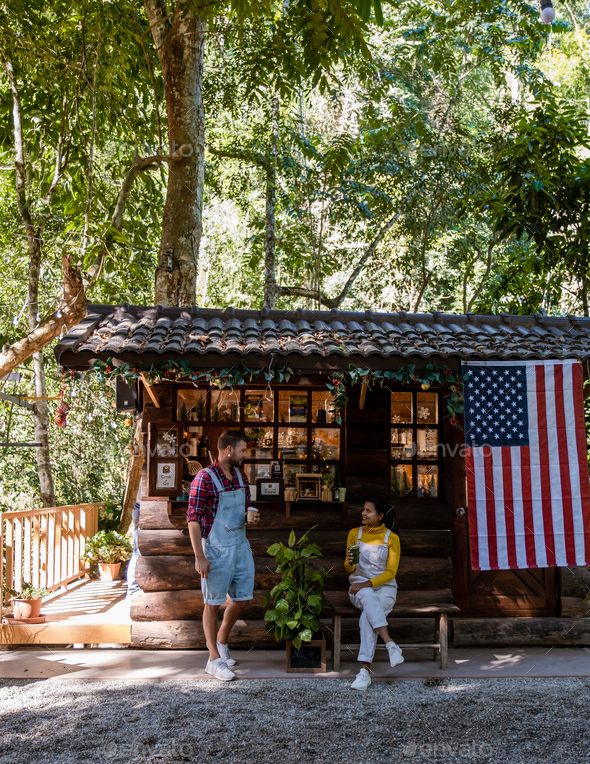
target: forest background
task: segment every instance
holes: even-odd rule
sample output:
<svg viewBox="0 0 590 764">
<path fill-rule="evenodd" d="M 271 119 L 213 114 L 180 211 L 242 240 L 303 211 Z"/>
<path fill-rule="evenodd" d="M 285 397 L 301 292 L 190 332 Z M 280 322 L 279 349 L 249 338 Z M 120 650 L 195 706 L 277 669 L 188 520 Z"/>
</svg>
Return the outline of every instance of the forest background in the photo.
<svg viewBox="0 0 590 764">
<path fill-rule="evenodd" d="M 334 53 L 309 39 L 309 26 L 288 27 L 288 9 L 330 7 L 330 3 L 282 4 L 270 12 L 237 17 L 220 9 L 203 34 L 204 173 L 201 239 L 196 267 L 196 304 L 207 307 L 261 307 L 457 313 L 588 314 L 588 230 L 590 218 L 590 15 L 587 1 L 557 2 L 555 22 L 542 25 L 537 4 L 515 0 L 397 0 L 363 12 L 362 45 L 353 32 Z M 157 2 L 15 2 L 0 3 L 0 345 L 11 345 L 50 313 L 57 316 L 63 295 L 62 260 L 67 256 L 89 277 L 88 301 L 109 304 L 155 305 L 162 258 L 162 218 L 174 145 L 169 147 L 165 84 L 148 17 Z M 116 414 L 110 389 L 86 378 L 69 387 L 70 413 L 64 430 L 53 424 L 56 402 L 49 402 L 48 461 L 54 504 L 122 500 L 132 432 L 127 416 Z M 3 448 L 0 454 L 0 509 L 27 509 L 49 502 L 32 448 Z M 0 381 L 0 393 L 34 395 L 42 372 L 47 396 L 58 396 L 63 382 L 53 356 L 54 341 L 19 367 L 20 382 Z M 32 442 L 36 434 L 30 410 L 0 399 L 0 441 Z M 31 299 L 31 251 L 19 196 L 19 177 L 24 184 L 40 250 L 35 301 Z M 15 127 L 15 93 L 20 104 L 23 162 L 20 176 L 18 131 Z M 118 204 L 130 172 L 124 211 Z"/>
</svg>

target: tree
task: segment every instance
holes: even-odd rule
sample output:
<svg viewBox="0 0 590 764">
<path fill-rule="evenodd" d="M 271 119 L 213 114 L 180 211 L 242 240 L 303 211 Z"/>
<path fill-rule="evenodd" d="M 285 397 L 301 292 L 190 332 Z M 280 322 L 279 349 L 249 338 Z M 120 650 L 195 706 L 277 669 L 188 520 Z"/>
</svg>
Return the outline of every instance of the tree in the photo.
<svg viewBox="0 0 590 764">
<path fill-rule="evenodd" d="M 245 8 L 241 4 L 209 6 L 185 0 L 173 4 L 166 0 L 145 0 L 145 11 L 160 62 L 166 97 L 170 154 L 184 146 L 182 161 L 169 174 L 162 226 L 161 248 L 155 283 L 156 301 L 161 304 L 186 306 L 194 303 L 199 249 L 202 233 L 205 144 L 205 113 L 203 99 L 203 78 L 206 36 L 223 17 L 230 15 L 239 27 L 246 27 L 252 20 L 264 22 L 266 17 L 271 18 L 273 47 L 286 63 L 286 75 L 281 85 L 288 89 L 290 76 L 295 81 L 306 75 L 317 85 L 326 86 L 328 82 L 326 74 L 347 55 L 358 52 L 368 54 L 362 21 L 352 6 L 342 0 L 311 4 L 284 4 L 262 10 L 254 3 Z M 297 56 L 293 51 L 298 47 L 301 52 Z M 264 77 L 264 66 L 259 72 Z"/>
</svg>

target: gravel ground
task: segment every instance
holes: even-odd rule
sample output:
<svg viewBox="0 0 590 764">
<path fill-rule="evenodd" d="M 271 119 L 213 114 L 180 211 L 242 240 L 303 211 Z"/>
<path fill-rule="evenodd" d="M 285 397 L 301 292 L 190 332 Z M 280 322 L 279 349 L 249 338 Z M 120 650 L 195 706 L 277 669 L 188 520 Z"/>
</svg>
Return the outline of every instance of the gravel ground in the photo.
<svg viewBox="0 0 590 764">
<path fill-rule="evenodd" d="M 348 680 L 305 679 L 236 681 L 223 685 L 215 681 L 191 680 L 98 681 L 69 679 L 0 681 L 0 714 L 2 734 L 1 764 L 136 762 L 223 762 L 227 764 L 287 764 L 294 762 L 365 764 L 389 764 L 393 762 L 450 762 L 474 760 L 483 764 L 543 764 L 579 764 L 590 760 L 588 721 L 590 705 L 590 681 L 582 679 L 389 680 L 374 683 L 367 692 L 351 692 Z"/>
</svg>

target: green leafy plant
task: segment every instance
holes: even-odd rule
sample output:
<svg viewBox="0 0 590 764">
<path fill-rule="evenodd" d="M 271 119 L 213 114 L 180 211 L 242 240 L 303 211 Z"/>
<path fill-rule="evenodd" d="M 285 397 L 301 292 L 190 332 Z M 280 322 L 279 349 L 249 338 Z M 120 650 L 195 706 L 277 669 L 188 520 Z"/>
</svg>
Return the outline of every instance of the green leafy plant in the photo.
<svg viewBox="0 0 590 764">
<path fill-rule="evenodd" d="M 323 610 L 325 601 L 323 591 L 325 577 L 329 576 L 329 571 L 324 567 L 316 569 L 310 560 L 323 556 L 321 549 L 317 544 L 309 543 L 309 530 L 297 541 L 294 531 L 291 531 L 287 545 L 276 543 L 270 546 L 267 551 L 275 560 L 277 564 L 276 572 L 282 573 L 282 580 L 265 597 L 264 603 L 265 607 L 272 597 L 275 608 L 265 611 L 264 620 L 273 625 L 276 640 L 292 639 L 295 648 L 300 649 L 302 642 L 312 641 L 314 632 L 319 631 L 319 617 Z"/>
<path fill-rule="evenodd" d="M 99 507 L 99 531 L 107 531 L 116 530 L 119 525 L 121 515 L 122 507 L 110 501 L 108 501 Z"/>
<path fill-rule="evenodd" d="M 7 592 L 11 594 L 12 598 L 25 599 L 27 600 L 32 599 L 40 599 L 50 594 L 48 589 L 36 587 L 30 583 L 23 583 L 21 589 L 20 593 L 13 590 L 7 590 Z"/>
<path fill-rule="evenodd" d="M 93 564 L 100 563 L 113 564 L 131 559 L 133 551 L 133 546 L 130 540 L 125 536 L 113 530 L 107 531 L 100 531 L 91 538 L 87 540 L 85 547 L 85 552 L 81 559 Z"/>
</svg>

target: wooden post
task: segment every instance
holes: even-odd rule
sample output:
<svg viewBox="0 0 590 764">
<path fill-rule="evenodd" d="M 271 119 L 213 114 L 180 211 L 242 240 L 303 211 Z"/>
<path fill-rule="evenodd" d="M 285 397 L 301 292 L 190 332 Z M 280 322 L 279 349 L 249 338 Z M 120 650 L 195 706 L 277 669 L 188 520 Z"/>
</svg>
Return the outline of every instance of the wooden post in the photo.
<svg viewBox="0 0 590 764">
<path fill-rule="evenodd" d="M 364 409 L 365 401 L 368 388 L 368 384 L 367 382 L 363 382 L 361 386 L 360 396 L 359 403 L 359 409 L 362 410 Z"/>
<path fill-rule="evenodd" d="M 142 373 L 140 375 L 146 390 L 153 403 L 156 408 L 160 408 L 161 407 L 159 399 L 157 393 L 146 379 L 144 374 Z"/>
<path fill-rule="evenodd" d="M 441 614 L 440 619 L 439 631 L 440 633 L 439 639 L 441 647 L 440 652 L 440 666 L 441 670 L 448 670 L 448 618 L 447 614 Z"/>
<path fill-rule="evenodd" d="M 3 564 L 0 568 L 0 625 L 2 622 L 2 618 L 4 611 L 4 590 L 5 586 L 4 575 L 4 568 Z M 4 519 L 0 512 L 0 550 L 4 550 Z"/>
<path fill-rule="evenodd" d="M 123 500 L 121 518 L 118 530 L 120 533 L 127 534 L 131 526 L 132 520 L 132 514 L 139 490 L 144 462 L 142 426 L 142 414 L 136 417 L 133 443 L 134 447 L 134 453 L 130 456 L 128 469 L 128 473 L 125 492 Z"/>
<path fill-rule="evenodd" d="M 14 521 L 14 581 L 15 585 L 14 587 L 17 592 L 20 592 L 22 585 L 22 572 L 23 562 L 22 547 L 23 543 L 22 530 L 22 519 L 18 516 Z"/>
<path fill-rule="evenodd" d="M 32 584 L 36 587 L 40 587 L 40 518 L 39 516 L 34 516 L 31 521 L 33 528 L 32 557 Z"/>
<path fill-rule="evenodd" d="M 341 615 L 333 612 L 333 620 L 332 618 L 333 626 L 333 668 L 335 672 L 340 670 L 341 633 Z"/>
<path fill-rule="evenodd" d="M 6 517 L 2 516 L 2 520 L 6 520 L 6 552 L 5 575 L 6 587 L 12 589 L 13 589 L 13 578 L 14 574 L 13 565 L 14 558 L 13 521 L 10 517 Z"/>
</svg>

